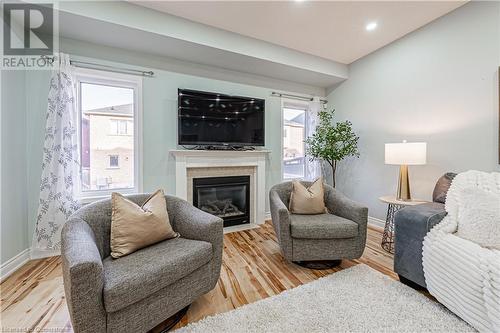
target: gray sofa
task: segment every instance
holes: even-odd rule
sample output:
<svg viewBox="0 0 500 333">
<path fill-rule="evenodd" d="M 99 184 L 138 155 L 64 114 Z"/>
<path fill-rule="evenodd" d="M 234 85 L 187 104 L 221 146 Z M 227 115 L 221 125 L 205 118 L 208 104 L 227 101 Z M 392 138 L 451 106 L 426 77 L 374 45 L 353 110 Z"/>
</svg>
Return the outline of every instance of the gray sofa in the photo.
<svg viewBox="0 0 500 333">
<path fill-rule="evenodd" d="M 456 173 L 447 173 L 440 178 L 437 182 L 433 194 L 433 202 L 414 206 L 407 206 L 396 213 L 395 218 L 395 243 L 394 270 L 399 276 L 401 282 L 416 288 L 426 288 L 422 262 L 422 251 L 424 236 L 447 215 L 444 206 L 446 194 Z"/>
<path fill-rule="evenodd" d="M 325 203 L 330 213 L 315 215 L 300 215 L 292 214 L 288 211 L 292 182 L 285 182 L 272 187 L 269 194 L 272 221 L 281 249 L 285 258 L 290 261 L 316 261 L 350 259 L 360 258 L 364 250 L 366 241 L 368 209 L 349 199 L 329 185 L 324 184 L 325 194 Z M 312 182 L 301 182 L 308 187 Z"/>
<path fill-rule="evenodd" d="M 65 294 L 74 331 L 98 333 L 105 332 L 146 332 L 187 306 L 200 296 L 214 288 L 219 277 L 221 265 L 223 240 L 223 223 L 221 219 L 197 209 L 187 202 L 173 196 L 165 196 L 170 221 L 174 230 L 180 233 L 181 237 L 160 242 L 118 259 L 110 258 L 111 200 L 105 200 L 87 205 L 73 214 L 62 230 L 62 263 Z M 127 196 L 131 201 L 141 204 L 150 196 L 146 194 Z"/>
</svg>

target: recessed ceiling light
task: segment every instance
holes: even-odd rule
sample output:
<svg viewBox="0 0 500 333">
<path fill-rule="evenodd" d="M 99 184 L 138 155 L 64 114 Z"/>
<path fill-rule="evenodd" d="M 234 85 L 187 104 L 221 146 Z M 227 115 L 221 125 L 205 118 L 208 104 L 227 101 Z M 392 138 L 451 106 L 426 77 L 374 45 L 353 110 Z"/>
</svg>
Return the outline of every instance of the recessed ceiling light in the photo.
<svg viewBox="0 0 500 333">
<path fill-rule="evenodd" d="M 378 25 L 377 22 L 372 22 L 366 25 L 366 30 L 368 31 L 372 31 L 376 29 Z"/>
</svg>

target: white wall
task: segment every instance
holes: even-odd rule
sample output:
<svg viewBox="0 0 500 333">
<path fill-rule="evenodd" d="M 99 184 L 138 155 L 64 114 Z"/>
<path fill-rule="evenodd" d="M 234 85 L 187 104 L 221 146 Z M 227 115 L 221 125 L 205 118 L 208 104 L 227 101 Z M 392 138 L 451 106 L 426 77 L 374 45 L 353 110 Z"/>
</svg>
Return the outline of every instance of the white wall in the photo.
<svg viewBox="0 0 500 333">
<path fill-rule="evenodd" d="M 359 142 L 361 157 L 343 162 L 338 173 L 338 188 L 354 199 L 368 205 L 372 217 L 384 219 L 386 206 L 378 201 L 379 196 L 396 193 L 398 166 L 384 165 L 384 143 L 402 141 L 424 141 L 428 143 L 428 165 L 410 167 L 413 197 L 431 199 L 432 189 L 438 177 L 446 171 L 458 172 L 473 169 L 488 171 L 500 171 L 498 136 L 499 129 L 498 82 L 500 27 L 500 2 L 471 2 L 443 17 L 351 65 L 349 78 L 328 95 L 329 106 L 336 108 L 336 120 L 350 119 L 360 138 Z"/>
</svg>

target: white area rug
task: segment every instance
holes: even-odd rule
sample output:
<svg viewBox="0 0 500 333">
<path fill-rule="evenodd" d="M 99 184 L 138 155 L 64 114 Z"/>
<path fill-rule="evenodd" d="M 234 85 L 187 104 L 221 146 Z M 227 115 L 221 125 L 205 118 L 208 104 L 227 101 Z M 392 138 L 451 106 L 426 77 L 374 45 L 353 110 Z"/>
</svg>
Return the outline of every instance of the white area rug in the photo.
<svg viewBox="0 0 500 333">
<path fill-rule="evenodd" d="M 176 333 L 197 332 L 203 333 L 230 332 L 474 332 L 476 331 L 441 305 L 397 281 L 391 279 L 365 265 L 361 264 L 263 300 L 239 308 L 228 312 L 209 317 L 175 331 Z"/>
</svg>

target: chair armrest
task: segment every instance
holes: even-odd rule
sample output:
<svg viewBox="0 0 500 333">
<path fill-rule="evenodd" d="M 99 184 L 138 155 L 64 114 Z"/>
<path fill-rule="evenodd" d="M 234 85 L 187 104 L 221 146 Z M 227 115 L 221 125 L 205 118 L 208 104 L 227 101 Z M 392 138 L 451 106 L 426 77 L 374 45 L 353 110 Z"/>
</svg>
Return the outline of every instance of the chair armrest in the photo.
<svg viewBox="0 0 500 333">
<path fill-rule="evenodd" d="M 288 260 L 292 260 L 292 245 L 290 223 L 290 214 L 286 206 L 281 199 L 276 191 L 271 190 L 269 194 L 271 215 L 273 225 L 282 250 L 285 256 Z"/>
<path fill-rule="evenodd" d="M 104 307 L 102 296 L 104 280 L 103 279 L 103 266 L 101 257 L 96 242 L 94 233 L 88 224 L 80 218 L 73 217 L 64 225 L 61 236 L 62 240 L 61 251 L 63 276 L 65 292 L 68 306 L 75 332 L 105 332 L 106 328 L 106 313 Z"/>
<path fill-rule="evenodd" d="M 356 202 L 348 198 L 340 192 L 335 189 L 331 187 L 327 189 L 327 194 L 326 198 L 325 203 L 329 212 L 333 214 L 347 219 L 355 222 L 362 227 L 366 227 L 368 219 L 368 208 L 363 206 Z"/>
<path fill-rule="evenodd" d="M 223 220 L 220 218 L 205 212 L 197 208 L 185 201 L 179 199 L 176 206 L 176 210 L 173 215 L 174 215 L 173 225 L 175 226 L 175 230 L 180 233 L 181 237 L 196 240 L 206 241 L 216 245 L 223 243 Z"/>
<path fill-rule="evenodd" d="M 205 212 L 188 203 L 187 201 L 176 198 L 175 209 L 173 213 L 173 225 L 175 230 L 180 233 L 181 237 L 189 239 L 204 241 L 208 242 L 212 244 L 213 256 L 210 262 L 212 272 L 211 275 L 211 288 L 214 288 L 220 276 L 220 272 L 222 263 L 223 239 L 223 220 L 220 218 Z"/>
</svg>

